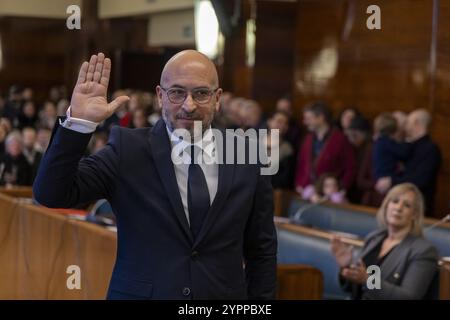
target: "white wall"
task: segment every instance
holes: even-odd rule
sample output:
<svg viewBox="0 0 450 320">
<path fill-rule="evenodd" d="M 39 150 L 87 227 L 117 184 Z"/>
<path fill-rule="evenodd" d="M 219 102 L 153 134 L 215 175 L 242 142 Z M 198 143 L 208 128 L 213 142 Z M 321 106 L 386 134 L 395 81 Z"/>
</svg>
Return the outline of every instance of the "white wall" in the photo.
<svg viewBox="0 0 450 320">
<path fill-rule="evenodd" d="M 193 8 L 188 10 L 185 10 L 152 14 L 149 19 L 148 29 L 148 43 L 150 46 L 179 45 L 195 45 L 195 36 L 194 13 Z"/>
</svg>

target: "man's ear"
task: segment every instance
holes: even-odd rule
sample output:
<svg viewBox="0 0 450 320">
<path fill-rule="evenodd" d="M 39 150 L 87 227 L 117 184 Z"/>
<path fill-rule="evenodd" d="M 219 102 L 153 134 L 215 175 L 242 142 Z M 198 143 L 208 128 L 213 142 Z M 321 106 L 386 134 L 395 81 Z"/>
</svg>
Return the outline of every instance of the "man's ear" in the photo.
<svg viewBox="0 0 450 320">
<path fill-rule="evenodd" d="M 223 92 L 223 91 L 220 87 L 217 91 L 215 96 L 216 96 L 215 108 L 216 112 L 219 112 L 220 108 L 220 98 Z"/>
</svg>

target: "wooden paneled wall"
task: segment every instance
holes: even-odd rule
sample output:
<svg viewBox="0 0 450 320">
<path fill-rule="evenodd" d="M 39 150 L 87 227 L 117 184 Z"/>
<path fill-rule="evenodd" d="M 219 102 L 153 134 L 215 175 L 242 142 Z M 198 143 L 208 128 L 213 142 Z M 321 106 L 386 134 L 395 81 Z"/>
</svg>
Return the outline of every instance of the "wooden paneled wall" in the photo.
<svg viewBox="0 0 450 320">
<path fill-rule="evenodd" d="M 155 80 L 159 81 L 159 74 L 170 54 L 184 48 L 152 48 L 147 45 L 148 17 L 141 16 L 111 19 L 99 19 L 97 15 L 98 0 L 84 0 L 82 10 L 81 30 L 67 30 L 65 19 L 55 19 L 12 17 L 0 17 L 0 35 L 3 59 L 3 67 L 0 71 L 0 95 L 6 95 L 10 85 L 17 84 L 30 87 L 35 90 L 37 102 L 41 102 L 45 99 L 51 86 L 58 85 L 65 85 L 70 93 L 74 85 L 79 68 L 83 60 L 88 59 L 90 55 L 99 52 L 103 52 L 113 59 L 113 66 L 110 85 L 111 91 L 126 86 L 134 86 L 141 89 L 154 90 Z M 129 56 L 133 56 L 152 60 L 137 66 L 130 61 Z"/>
<path fill-rule="evenodd" d="M 64 84 L 65 80 L 65 71 L 66 58 L 69 54 L 70 43 L 76 42 L 75 33 L 71 33 L 65 26 L 65 20 L 29 18 L 0 18 L 0 32 L 2 48 L 3 63 L 3 67 L 0 71 L 0 93 L 4 95 L 12 84 L 19 84 L 32 87 L 38 95 L 38 99 L 41 101 L 46 98 L 48 91 L 51 86 Z"/>
<path fill-rule="evenodd" d="M 293 89 L 297 114 L 300 116 L 302 107 L 311 101 L 322 100 L 328 102 L 336 115 L 346 106 L 356 106 L 363 114 L 372 119 L 382 111 L 401 110 L 407 112 L 417 108 L 427 108 L 433 115 L 432 136 L 443 152 L 443 167 L 441 171 L 438 186 L 435 217 L 444 216 L 448 210 L 450 190 L 450 147 L 446 141 L 449 134 L 448 125 L 450 121 L 449 101 L 450 73 L 450 59 L 448 54 L 450 50 L 450 21 L 446 18 L 450 13 L 450 5 L 449 1 L 425 0 L 380 0 L 376 2 L 381 10 L 381 30 L 369 30 L 366 25 L 366 21 L 369 16 L 366 12 L 368 6 L 375 2 L 368 0 L 298 0 L 297 5 L 297 23 L 295 37 L 295 68 L 293 72 L 294 82 Z"/>
<path fill-rule="evenodd" d="M 265 112 L 273 111 L 276 100 L 284 95 L 292 93 L 293 79 L 296 16 L 297 3 L 272 0 L 259 0 L 253 1 L 243 0 L 240 19 L 231 36 L 226 39 L 224 57 L 224 64 L 220 68 L 222 86 L 225 90 L 233 92 L 237 96 L 254 99 L 259 102 Z M 246 21 L 254 17 L 256 24 L 255 64 L 251 66 L 246 64 Z"/>
<path fill-rule="evenodd" d="M 296 3 L 292 2 L 268 1 L 257 1 L 256 29 L 256 56 L 253 77 L 252 97 L 259 102 L 265 111 L 270 111 L 274 109 L 276 101 L 281 97 L 291 93 L 291 89 L 293 84 L 293 75 L 295 42 L 291 40 L 295 37 L 296 11 Z"/>
</svg>

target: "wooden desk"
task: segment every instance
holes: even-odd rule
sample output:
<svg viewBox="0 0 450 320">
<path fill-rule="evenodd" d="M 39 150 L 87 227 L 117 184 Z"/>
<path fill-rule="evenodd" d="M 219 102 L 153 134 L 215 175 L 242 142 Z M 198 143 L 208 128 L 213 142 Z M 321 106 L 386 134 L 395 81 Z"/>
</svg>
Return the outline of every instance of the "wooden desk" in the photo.
<svg viewBox="0 0 450 320">
<path fill-rule="evenodd" d="M 67 215 L 56 213 L 46 208 L 22 203 L 16 199 L 0 193 L 0 299 L 104 299 L 111 274 L 116 252 L 116 233 L 90 223 L 68 219 Z M 69 290 L 65 284 L 70 275 L 65 272 L 70 265 L 78 265 L 81 270 L 81 290 Z"/>
</svg>

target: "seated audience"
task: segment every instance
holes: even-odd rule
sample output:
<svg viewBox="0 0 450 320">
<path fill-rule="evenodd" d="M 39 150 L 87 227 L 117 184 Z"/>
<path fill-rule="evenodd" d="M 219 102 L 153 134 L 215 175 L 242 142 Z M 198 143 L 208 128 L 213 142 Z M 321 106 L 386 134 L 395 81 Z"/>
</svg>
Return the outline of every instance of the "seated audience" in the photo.
<svg viewBox="0 0 450 320">
<path fill-rule="evenodd" d="M 22 152 L 31 168 L 31 180 L 34 181 L 42 157 L 42 153 L 36 149 L 37 135 L 36 130 L 32 127 L 25 127 L 22 131 L 23 146 L 23 150 Z"/>
<path fill-rule="evenodd" d="M 51 131 L 49 128 L 43 127 L 38 129 L 37 133 L 37 137 L 35 146 L 36 150 L 44 154 L 49 144 L 51 136 Z"/>
<path fill-rule="evenodd" d="M 241 128 L 245 130 L 250 129 L 260 129 L 266 127 L 263 120 L 262 111 L 260 105 L 256 101 L 252 100 L 245 100 L 242 105 L 242 107 L 240 111 L 240 115 L 242 123 L 241 124 Z"/>
<path fill-rule="evenodd" d="M 22 100 L 25 101 L 32 101 L 34 98 L 34 92 L 32 88 L 27 87 L 23 89 L 22 94 Z"/>
<path fill-rule="evenodd" d="M 51 101 L 46 101 L 44 104 L 43 108 L 40 112 L 39 115 L 39 126 L 44 127 L 51 128 L 55 125 L 57 116 L 57 112 L 55 103 Z"/>
<path fill-rule="evenodd" d="M 15 186 L 27 186 L 32 185 L 31 168 L 22 152 L 23 148 L 23 142 L 19 131 L 13 131 L 7 136 L 5 144 L 6 152 L 0 159 L 0 184 L 8 187 Z"/>
<path fill-rule="evenodd" d="M 109 134 L 112 126 L 117 125 L 124 127 L 128 127 L 129 123 L 131 119 L 131 114 L 128 110 L 128 102 L 123 104 L 107 119 L 100 124 L 97 130 L 99 131 L 103 131 Z M 130 94 L 129 90 L 116 90 L 112 96 L 112 100 L 116 99 L 117 97 Z"/>
<path fill-rule="evenodd" d="M 39 119 L 38 116 L 35 104 L 33 101 L 29 100 L 24 103 L 24 104 L 22 109 L 18 117 L 18 129 L 22 129 L 26 127 L 35 127 L 37 124 Z"/>
<path fill-rule="evenodd" d="M 56 106 L 57 106 L 57 115 L 60 116 L 65 116 L 70 104 L 68 100 L 66 99 L 63 99 L 59 100 Z"/>
<path fill-rule="evenodd" d="M 301 147 L 297 158 L 296 177 L 295 184 L 297 192 L 302 193 L 303 188 L 316 183 L 317 179 L 324 173 L 332 173 L 337 177 L 344 190 L 349 190 L 354 180 L 356 173 L 356 166 L 354 154 L 352 147 L 342 132 L 337 128 L 331 127 L 331 114 L 327 106 L 323 103 L 314 103 L 304 109 L 303 115 L 304 119 L 304 123 L 310 133 L 306 136 Z"/>
<path fill-rule="evenodd" d="M 8 98 L 5 103 L 1 117 L 8 119 L 12 126 L 13 127 L 17 127 L 18 123 L 18 117 L 20 113 L 22 107 L 23 101 L 22 96 L 23 88 L 17 85 L 15 85 L 10 87 Z"/>
<path fill-rule="evenodd" d="M 423 299 L 435 297 L 438 265 L 438 255 L 436 249 L 422 236 L 422 226 L 424 215 L 424 204 L 422 195 L 415 185 L 409 183 L 404 183 L 395 187 L 386 195 L 377 217 L 381 228 L 369 234 L 365 240 L 362 250 L 354 261 L 352 248 L 347 245 L 338 237 L 333 238 L 331 248 L 333 254 L 340 268 L 339 280 L 343 289 L 351 293 L 353 299 Z M 369 283 L 373 284 L 369 278 L 366 268 L 373 265 L 380 267 L 380 288 L 370 288 Z"/>
<path fill-rule="evenodd" d="M 150 123 L 148 121 L 148 115 L 145 109 L 143 108 L 138 108 L 133 112 L 132 117 L 128 127 L 133 128 L 141 128 L 150 127 Z"/>
</svg>

